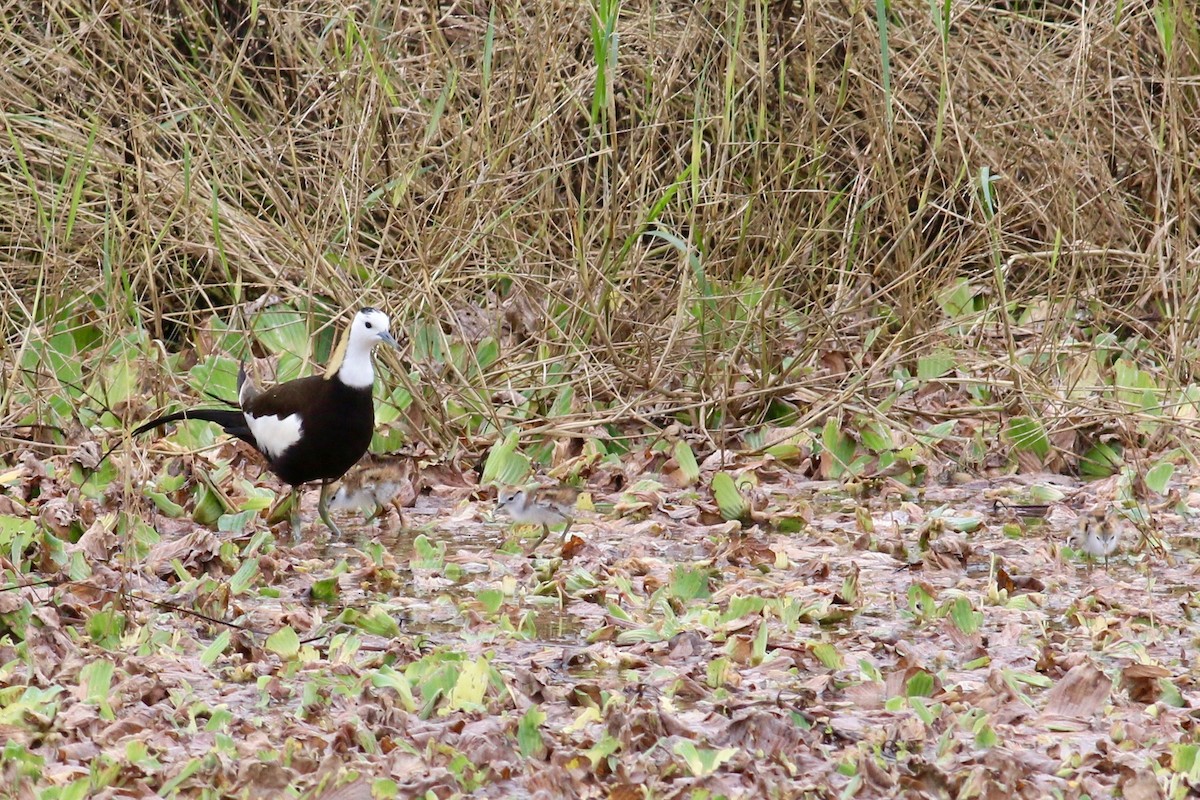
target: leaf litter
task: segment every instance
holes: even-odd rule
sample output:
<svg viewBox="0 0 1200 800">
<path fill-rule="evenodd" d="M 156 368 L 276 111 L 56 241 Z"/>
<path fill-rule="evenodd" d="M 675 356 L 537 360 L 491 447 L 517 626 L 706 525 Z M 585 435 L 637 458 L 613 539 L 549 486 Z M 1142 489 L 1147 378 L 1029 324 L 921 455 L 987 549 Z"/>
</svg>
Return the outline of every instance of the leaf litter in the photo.
<svg viewBox="0 0 1200 800">
<path fill-rule="evenodd" d="M 14 787 L 84 785 L 97 797 L 300 793 L 315 797 L 456 796 L 996 797 L 1167 796 L 1200 784 L 1193 728 L 1196 544 L 1187 530 L 1187 483 L 1175 481 L 1186 500 L 1150 514 L 1170 553 L 1159 555 L 1133 537 L 1105 570 L 1064 547 L 1075 519 L 1094 502 L 1110 502 L 1115 486 L 1101 482 L 1078 487 L 1048 474 L 863 487 L 811 477 L 804 468 L 722 452 L 701 462 L 699 482 L 657 474 L 680 470 L 675 460 L 644 458 L 626 463 L 625 481 L 593 480 L 595 510 L 580 514 L 561 550 L 553 537 L 527 558 L 515 530 L 466 470 L 432 469 L 406 511 L 408 529 L 386 516 L 334 542 L 313 522 L 300 540 L 235 511 L 245 482 L 283 492 L 249 460 L 194 462 L 187 469 L 227 467 L 221 486 L 233 505 L 213 526 L 165 515 L 151 503 L 110 488 L 96 501 L 79 488 L 83 448 L 58 457 L 25 454 L 4 482 L 4 581 L 21 585 L 0 593 L 0 733 L 5 741 L 3 784 Z M 744 520 L 726 520 L 708 488 L 714 475 L 729 473 L 746 499 Z M 1058 487 L 1066 498 L 1027 518 L 995 498 L 1020 498 L 1037 485 Z M 157 474 L 170 464 L 148 461 L 121 470 Z M 199 492 L 174 497 L 186 514 Z"/>
</svg>

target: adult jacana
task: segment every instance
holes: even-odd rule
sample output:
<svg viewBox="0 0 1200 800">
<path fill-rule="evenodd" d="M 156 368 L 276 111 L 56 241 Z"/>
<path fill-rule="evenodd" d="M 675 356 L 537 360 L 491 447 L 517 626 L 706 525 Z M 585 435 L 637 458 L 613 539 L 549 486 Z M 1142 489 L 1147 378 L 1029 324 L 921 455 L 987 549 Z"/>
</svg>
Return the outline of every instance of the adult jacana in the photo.
<svg viewBox="0 0 1200 800">
<path fill-rule="evenodd" d="M 323 376 L 304 377 L 261 390 L 240 369 L 238 380 L 238 408 L 189 409 L 161 416 L 144 423 L 134 431 L 134 436 L 169 423 L 184 420 L 201 420 L 219 424 L 225 432 L 246 441 L 264 456 L 270 469 L 296 492 L 305 484 L 320 482 L 319 516 L 336 536 L 341 533 L 328 514 L 329 486 L 347 472 L 367 451 L 374 431 L 373 387 L 375 375 L 371 354 L 376 342 L 398 346 L 390 332 L 388 315 L 369 307 L 357 311 Z"/>
</svg>

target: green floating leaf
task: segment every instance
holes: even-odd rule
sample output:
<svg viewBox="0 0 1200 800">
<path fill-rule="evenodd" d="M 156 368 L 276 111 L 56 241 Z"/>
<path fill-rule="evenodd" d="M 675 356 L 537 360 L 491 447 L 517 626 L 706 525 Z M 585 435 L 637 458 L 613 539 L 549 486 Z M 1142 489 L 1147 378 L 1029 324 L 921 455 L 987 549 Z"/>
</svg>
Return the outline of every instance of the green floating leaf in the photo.
<svg viewBox="0 0 1200 800">
<path fill-rule="evenodd" d="M 1171 754 L 1170 768 L 1172 772 L 1187 776 L 1192 783 L 1200 779 L 1200 745 L 1187 743 L 1183 744 L 1173 744 L 1169 747 Z"/>
<path fill-rule="evenodd" d="M 711 488 L 714 498 L 723 517 L 728 520 L 742 520 L 749 514 L 749 506 L 737 488 L 733 478 L 729 473 L 723 471 L 715 474 L 712 479 Z"/>
<path fill-rule="evenodd" d="M 497 483 L 510 486 L 522 483 L 530 472 L 530 459 L 518 451 L 519 441 L 519 433 L 513 430 L 503 440 L 494 444 L 489 453 L 481 480 L 483 484 Z"/>
<path fill-rule="evenodd" d="M 1050 452 L 1050 442 L 1044 426 L 1039 421 L 1027 416 L 1019 416 L 1011 419 L 1006 430 L 1009 441 L 1018 449 L 1031 452 L 1044 460 Z"/>
<path fill-rule="evenodd" d="M 834 645 L 826 642 L 817 642 L 810 645 L 810 649 L 812 653 L 827 669 L 836 670 L 842 669 L 844 665 L 844 661 L 840 653 Z"/>
<path fill-rule="evenodd" d="M 560 389 L 549 411 L 548 415 L 550 419 L 568 416 L 572 411 L 574 404 L 575 391 L 573 385 L 567 384 Z"/>
<path fill-rule="evenodd" d="M 232 595 L 235 596 L 242 594 L 250 587 L 259 573 L 259 562 L 257 558 L 249 558 L 244 560 L 238 569 L 229 581 L 229 588 Z"/>
<path fill-rule="evenodd" d="M 980 517 L 942 517 L 942 523 L 949 529 L 958 532 L 969 533 L 977 530 L 983 525 L 983 519 Z"/>
<path fill-rule="evenodd" d="M 111 407 L 127 401 L 137 392 L 138 369 L 136 365 L 137 353 L 127 351 L 115 356 L 115 360 L 106 367 L 103 372 L 103 379 L 98 386 L 93 387 L 93 394 L 104 398 L 105 405 Z"/>
<path fill-rule="evenodd" d="M 298 634 L 288 625 L 268 637 L 266 643 L 266 649 L 274 653 L 284 660 L 294 659 L 298 654 L 300 645 Z"/>
<path fill-rule="evenodd" d="M 415 553 L 415 557 L 412 562 L 412 566 L 417 568 L 438 569 L 443 565 L 446 547 L 444 542 L 434 542 L 424 534 L 420 534 L 413 540 L 413 546 Z"/>
<path fill-rule="evenodd" d="M 536 705 L 531 705 L 518 723 L 517 736 L 518 745 L 523 756 L 527 758 L 533 758 L 544 749 L 544 744 L 540 730 L 541 725 L 546 721 L 547 715 Z"/>
<path fill-rule="evenodd" d="M 676 566 L 673 571 L 669 589 L 672 596 L 683 601 L 688 601 L 710 597 L 709 584 L 711 576 L 708 570 L 703 568 L 693 568 L 682 566 Z"/>
<path fill-rule="evenodd" d="M 31 720 L 43 720 L 48 727 L 58 710 L 58 704 L 54 701 L 57 695 L 67 690 L 60 686 L 54 686 L 44 690 L 32 686 L 24 687 L 16 685 L 5 688 L 0 695 L 0 726 L 17 730 L 26 730 Z M 0 752 L 8 756 L 7 749 Z"/>
<path fill-rule="evenodd" d="M 238 361 L 224 355 L 215 354 L 209 356 L 192 368 L 189 373 L 188 382 L 192 389 L 201 394 L 209 394 L 232 402 L 237 396 L 237 378 L 239 367 Z"/>
<path fill-rule="evenodd" d="M 726 612 L 721 615 L 718 622 L 723 625 L 748 615 L 760 614 L 766 604 L 766 599 L 760 596 L 735 596 L 730 599 Z"/>
<path fill-rule="evenodd" d="M 941 442 L 951 434 L 956 424 L 956 420 L 948 420 L 932 426 L 925 430 L 915 434 L 916 438 L 925 445 L 935 445 Z"/>
<path fill-rule="evenodd" d="M 836 480 L 841 478 L 849 471 L 856 452 L 856 444 L 854 439 L 842 431 L 839 420 L 832 416 L 825 423 L 822 433 L 822 446 L 824 451 L 822 461 L 822 468 L 826 478 Z"/>
<path fill-rule="evenodd" d="M 685 440 L 681 439 L 674 444 L 674 458 L 679 466 L 680 472 L 686 480 L 686 485 L 693 485 L 700 478 L 700 469 L 694 454 L 689 444 Z"/>
<path fill-rule="evenodd" d="M 210 668 L 225 651 L 228 647 L 231 641 L 231 635 L 230 630 L 226 629 L 214 639 L 212 643 L 202 651 L 200 658 L 202 665 Z"/>
<path fill-rule="evenodd" d="M 958 597 L 953 602 L 950 609 L 950 617 L 954 625 L 964 634 L 971 635 L 978 631 L 982 623 L 983 616 L 981 612 L 975 611 L 967 597 Z"/>
<path fill-rule="evenodd" d="M 486 658 L 482 657 L 463 665 L 457 680 L 447 696 L 449 710 L 476 711 L 482 710 L 488 685 L 491 677 L 491 667 Z"/>
<path fill-rule="evenodd" d="M 504 592 L 499 589 L 484 589 L 477 593 L 477 598 L 483 606 L 485 611 L 490 614 L 494 614 L 502 607 L 505 597 Z"/>
<path fill-rule="evenodd" d="M 921 380 L 929 381 L 941 377 L 955 368 L 957 361 L 954 352 L 947 350 L 940 350 L 931 354 L 918 359 L 917 377 Z"/>
<path fill-rule="evenodd" d="M 7 546 L 16 536 L 32 534 L 36 529 L 36 523 L 32 519 L 10 515 L 0 515 L 0 545 Z"/>
<path fill-rule="evenodd" d="M 148 488 L 144 490 L 145 495 L 151 499 L 160 513 L 172 518 L 177 518 L 182 516 L 184 512 L 183 507 L 173 501 L 162 492 L 152 490 Z"/>
<path fill-rule="evenodd" d="M 1160 702 L 1167 706 L 1174 708 L 1185 708 L 1188 704 L 1188 700 L 1182 696 L 1179 686 L 1173 680 L 1166 678 L 1161 678 L 1156 681 L 1160 692 Z"/>
<path fill-rule="evenodd" d="M 1093 478 L 1100 478 L 1107 477 L 1117 472 L 1123 464 L 1122 449 L 1120 445 L 1101 442 L 1091 447 L 1082 457 L 1080 463 L 1080 472 L 1084 477 Z"/>
<path fill-rule="evenodd" d="M 107 607 L 89 617 L 86 624 L 86 629 L 91 639 L 99 646 L 111 650 L 117 649 L 126 626 L 126 616 Z"/>
<path fill-rule="evenodd" d="M 934 690 L 934 679 L 930 674 L 923 671 L 918 671 L 909 678 L 906 684 L 905 694 L 909 697 L 931 697 Z"/>
<path fill-rule="evenodd" d="M 952 319 L 957 319 L 971 316 L 983 307 L 981 299 L 977 300 L 980 294 L 965 277 L 960 277 L 940 294 L 938 302 L 945 314 Z"/>
<path fill-rule="evenodd" d="M 254 318 L 253 329 L 258 340 L 272 352 L 276 354 L 289 354 L 303 358 L 309 354 L 311 338 L 308 328 L 306 315 L 294 310 L 277 307 L 262 312 Z"/>
<path fill-rule="evenodd" d="M 340 592 L 339 582 L 337 577 L 330 577 L 315 581 L 310 590 L 310 594 L 313 601 L 324 603 L 331 603 L 336 601 Z"/>
<path fill-rule="evenodd" d="M 1036 484 L 1030 488 L 1030 496 L 1032 500 L 1038 503 L 1051 503 L 1058 502 L 1064 499 L 1065 493 L 1056 487 L 1042 484 Z"/>
<path fill-rule="evenodd" d="M 698 748 L 691 740 L 683 739 L 675 744 L 674 749 L 675 753 L 682 758 L 689 771 L 696 777 L 703 777 L 711 774 L 732 758 L 740 751 L 736 748 L 728 748 L 717 750 Z"/>
<path fill-rule="evenodd" d="M 1147 411 L 1156 411 L 1159 407 L 1157 396 L 1158 386 L 1151 374 L 1139 368 L 1137 364 L 1123 357 L 1114 364 L 1114 388 L 1118 401 L 1135 408 Z"/>
<path fill-rule="evenodd" d="M 993 727 L 985 723 L 978 726 L 975 735 L 975 741 L 978 746 L 982 748 L 989 749 L 995 746 L 998 742 L 998 737 Z M 1069 727 L 1063 730 L 1071 730 Z"/>
<path fill-rule="evenodd" d="M 194 507 L 192 517 L 193 521 L 203 525 L 210 525 L 215 523 L 224 513 L 236 510 L 230 507 L 223 493 L 218 490 L 212 477 L 207 471 L 198 470 L 198 476 L 201 482 L 199 489 L 199 498 Z"/>
<path fill-rule="evenodd" d="M 80 681 L 84 688 L 85 700 L 106 708 L 111 690 L 112 679 L 114 672 L 114 663 L 105 659 L 94 659 L 80 670 Z"/>
<path fill-rule="evenodd" d="M 389 665 L 383 665 L 371 677 L 372 685 L 378 688 L 387 688 L 393 690 L 400 697 L 402 707 L 411 712 L 416 709 L 416 703 L 412 693 L 412 685 L 408 678 Z"/>
<path fill-rule="evenodd" d="M 892 433 L 882 422 L 865 418 L 861 416 L 855 420 L 861 442 L 870 450 L 877 454 L 884 453 L 895 448 L 895 442 Z"/>
<path fill-rule="evenodd" d="M 348 609 L 339 616 L 340 621 L 357 627 L 367 633 L 387 638 L 394 638 L 400 635 L 400 629 L 399 624 L 386 607 L 379 605 L 374 605 L 366 615 L 356 609 Z"/>
<path fill-rule="evenodd" d="M 1173 464 L 1164 461 L 1156 464 L 1146 472 L 1145 481 L 1147 487 L 1158 494 L 1162 495 L 1166 494 L 1167 487 L 1173 475 L 1175 468 Z"/>
</svg>

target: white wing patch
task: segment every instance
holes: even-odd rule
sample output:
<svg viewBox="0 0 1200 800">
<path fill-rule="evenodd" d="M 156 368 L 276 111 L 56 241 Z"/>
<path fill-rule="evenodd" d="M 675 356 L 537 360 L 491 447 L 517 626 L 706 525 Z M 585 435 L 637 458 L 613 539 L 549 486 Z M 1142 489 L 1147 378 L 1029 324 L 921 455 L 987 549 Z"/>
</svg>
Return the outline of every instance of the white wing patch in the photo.
<svg viewBox="0 0 1200 800">
<path fill-rule="evenodd" d="M 257 417 L 246 412 L 245 416 L 249 427 L 261 450 L 270 458 L 274 459 L 278 458 L 302 437 L 302 422 L 299 414 L 294 413 L 282 418 L 276 415 Z"/>
</svg>

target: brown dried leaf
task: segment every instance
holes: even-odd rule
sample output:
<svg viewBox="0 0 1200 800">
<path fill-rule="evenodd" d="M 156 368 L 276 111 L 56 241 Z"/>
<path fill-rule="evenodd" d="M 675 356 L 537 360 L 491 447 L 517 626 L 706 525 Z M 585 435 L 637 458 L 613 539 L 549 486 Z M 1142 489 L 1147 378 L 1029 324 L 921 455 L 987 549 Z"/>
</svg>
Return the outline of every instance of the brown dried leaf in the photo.
<svg viewBox="0 0 1200 800">
<path fill-rule="evenodd" d="M 1158 779 L 1150 769 L 1139 769 L 1129 776 L 1117 782 L 1121 790 L 1121 796 L 1127 800 L 1161 800 L 1165 796 Z"/>
<path fill-rule="evenodd" d="M 99 443 L 95 441 L 88 441 L 79 444 L 71 450 L 69 457 L 70 461 L 79 464 L 86 469 L 95 469 L 99 464 L 102 453 Z"/>
<path fill-rule="evenodd" d="M 101 561 L 106 560 L 117 545 L 118 541 L 115 531 L 116 514 L 105 514 L 95 520 L 75 544 L 68 547 L 69 552 L 83 552 L 91 561 Z"/>
<path fill-rule="evenodd" d="M 1112 689 L 1112 680 L 1101 670 L 1089 661 L 1084 661 L 1073 668 L 1048 691 L 1043 717 L 1055 716 L 1060 717 L 1083 719 L 1090 717 L 1096 713 L 1107 699 Z"/>
<path fill-rule="evenodd" d="M 370 783 L 366 780 L 360 779 L 338 786 L 329 788 L 315 797 L 314 800 L 371 800 L 372 794 Z"/>
<path fill-rule="evenodd" d="M 1158 683 L 1159 679 L 1168 678 L 1171 674 L 1170 670 L 1159 665 L 1138 663 L 1129 665 L 1122 670 L 1122 679 L 1130 698 L 1138 702 L 1149 704 L 1155 702 L 1161 694 Z"/>
<path fill-rule="evenodd" d="M 47 528 L 59 539 L 65 539 L 69 538 L 71 527 L 78 519 L 76 506 L 64 497 L 53 497 L 42 504 L 38 514 L 39 520 L 43 526 Z"/>
<path fill-rule="evenodd" d="M 214 533 L 206 528 L 197 526 L 180 538 L 161 541 L 152 548 L 146 559 L 146 564 L 153 573 L 160 576 L 171 574 L 174 570 L 172 562 L 177 559 L 186 567 L 204 565 L 215 559 L 219 554 L 221 543 Z"/>
</svg>

